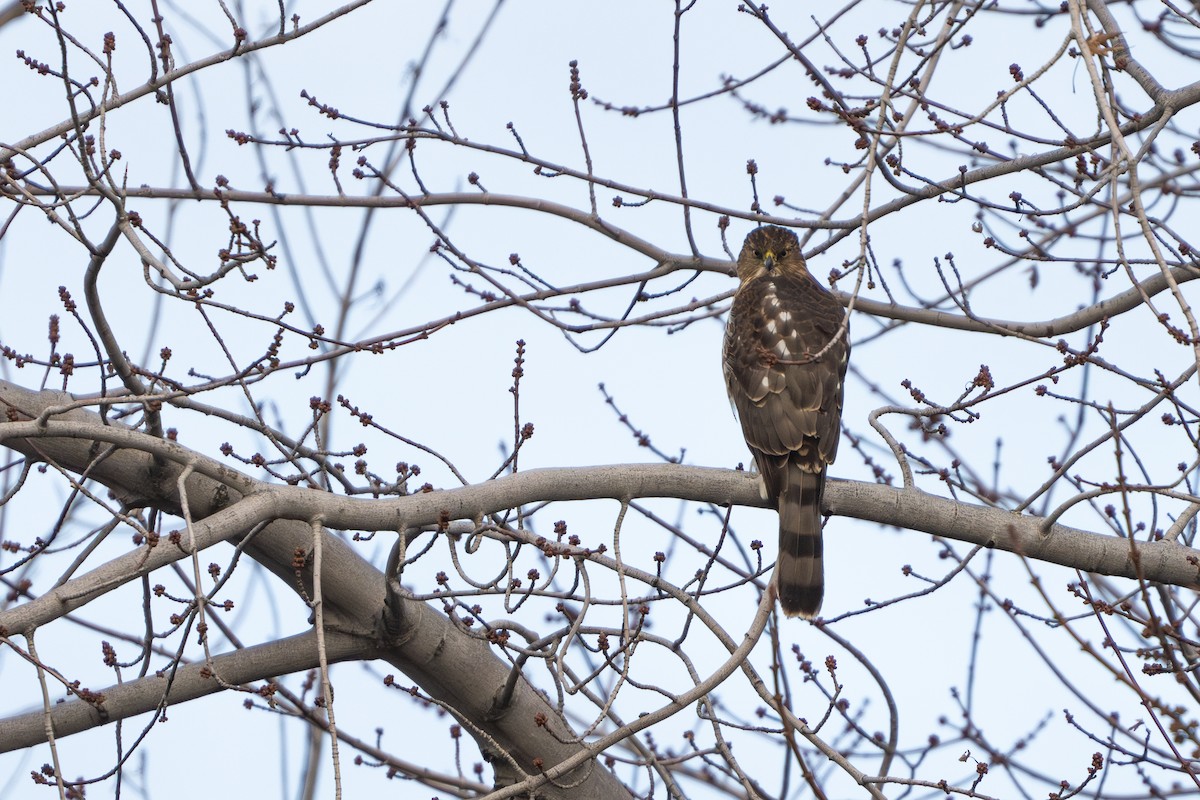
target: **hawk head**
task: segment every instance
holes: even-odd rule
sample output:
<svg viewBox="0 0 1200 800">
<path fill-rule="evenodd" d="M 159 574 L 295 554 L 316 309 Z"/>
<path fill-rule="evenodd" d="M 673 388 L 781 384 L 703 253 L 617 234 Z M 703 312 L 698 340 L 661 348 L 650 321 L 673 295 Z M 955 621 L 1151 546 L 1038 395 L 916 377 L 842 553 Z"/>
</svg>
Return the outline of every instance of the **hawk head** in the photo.
<svg viewBox="0 0 1200 800">
<path fill-rule="evenodd" d="M 750 232 L 746 238 L 737 262 L 737 271 L 740 281 L 746 282 L 758 277 L 780 273 L 799 276 L 808 274 L 797 237 L 793 231 L 777 226 L 762 226 Z"/>
</svg>

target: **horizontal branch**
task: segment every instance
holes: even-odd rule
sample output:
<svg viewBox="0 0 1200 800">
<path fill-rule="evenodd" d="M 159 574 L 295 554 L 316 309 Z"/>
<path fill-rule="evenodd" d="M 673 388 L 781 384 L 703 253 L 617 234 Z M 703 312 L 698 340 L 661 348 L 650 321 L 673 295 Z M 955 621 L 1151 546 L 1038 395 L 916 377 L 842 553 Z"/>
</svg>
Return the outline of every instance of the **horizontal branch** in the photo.
<svg viewBox="0 0 1200 800">
<path fill-rule="evenodd" d="M 616 242 L 656 261 L 660 266 L 651 277 L 681 269 L 731 274 L 734 266 L 726 259 L 670 253 L 626 230 L 582 210 L 541 198 L 483 192 L 460 192 L 429 194 L 412 197 L 292 194 L 225 189 L 197 193 L 190 190 L 144 186 L 127 188 L 125 198 L 217 200 L 299 207 L 382 208 L 409 208 L 414 202 L 420 206 L 477 205 L 522 208 L 563 218 L 601 233 Z M 899 305 L 858 297 L 854 302 L 854 310 L 877 317 L 964 331 L 1035 337 L 1054 337 L 1083 330 L 1105 319 L 1112 319 L 1140 305 L 1145 297 L 1153 297 L 1170 288 L 1170 281 L 1181 284 L 1200 277 L 1200 269 L 1187 266 L 1169 267 L 1170 279 L 1159 270 L 1138 284 L 1107 299 L 1054 319 L 1026 321 L 971 316 L 935 309 Z M 519 301 L 532 302 L 554 296 L 575 294 L 590 289 L 585 285 L 519 295 Z M 33 194 L 80 196 L 98 195 L 96 190 L 80 186 L 62 187 L 55 191 L 31 190 Z M 478 309 L 509 307 L 515 302 L 504 297 Z M 596 283 L 594 288 L 609 288 L 622 282 L 619 278 Z M 646 281 L 647 273 L 630 273 L 628 283 Z M 844 305 L 849 305 L 853 295 L 840 290 L 836 293 Z M 401 333 L 390 333 L 373 341 L 394 338 Z"/>
<path fill-rule="evenodd" d="M 1200 551 L 1169 541 L 1138 541 L 1057 524 L 1044 531 L 1044 518 L 949 499 L 914 490 L 904 490 L 858 482 L 831 480 L 825 492 L 825 507 L 828 512 L 927 533 L 944 538 L 1014 553 L 1025 557 L 1094 573 L 1193 588 L 1200 587 Z"/>
<path fill-rule="evenodd" d="M 304 488 L 261 483 L 238 473 L 242 487 L 252 485 L 238 528 L 280 518 L 302 521 L 320 519 L 330 529 L 393 531 L 438 524 L 447 520 L 477 520 L 499 511 L 542 502 L 665 497 L 722 505 L 763 506 L 757 476 L 734 470 L 664 464 L 627 464 L 592 467 L 547 468 L 526 471 L 474 485 L 395 498 L 370 499 L 340 496 Z M 882 485 L 833 479 L 824 494 L 826 512 L 986 546 L 1090 572 L 1180 586 L 1200 586 L 1200 566 L 1197 551 L 1172 541 L 1141 542 L 1056 524 L 1043 532 L 1044 518 Z M 78 423 L 51 421 L 41 426 L 34 422 L 0 423 L 0 443 L 13 448 L 18 442 L 82 438 L 142 450 L 203 472 L 235 472 L 182 446 L 121 427 L 96 425 L 84 430 Z M 213 542 L 221 532 L 203 537 L 204 526 L 196 526 L 198 542 Z M 166 557 L 181 558 L 187 555 L 182 547 Z M 211 520 L 234 512 L 236 505 Z"/>
</svg>

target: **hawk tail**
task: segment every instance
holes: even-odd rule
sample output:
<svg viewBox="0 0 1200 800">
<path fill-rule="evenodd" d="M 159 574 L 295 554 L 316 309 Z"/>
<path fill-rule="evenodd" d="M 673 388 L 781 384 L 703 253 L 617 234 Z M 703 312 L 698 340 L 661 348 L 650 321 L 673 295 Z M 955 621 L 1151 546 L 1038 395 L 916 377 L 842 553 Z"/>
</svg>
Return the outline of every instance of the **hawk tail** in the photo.
<svg viewBox="0 0 1200 800">
<path fill-rule="evenodd" d="M 821 516 L 821 504 L 825 475 L 824 469 L 816 473 L 807 471 L 799 464 L 793 461 L 787 465 L 786 484 L 777 499 L 780 526 L 779 531 L 779 552 L 775 572 L 776 587 L 782 610 L 787 617 L 814 618 L 819 610 L 823 596 L 823 554 Z"/>
</svg>

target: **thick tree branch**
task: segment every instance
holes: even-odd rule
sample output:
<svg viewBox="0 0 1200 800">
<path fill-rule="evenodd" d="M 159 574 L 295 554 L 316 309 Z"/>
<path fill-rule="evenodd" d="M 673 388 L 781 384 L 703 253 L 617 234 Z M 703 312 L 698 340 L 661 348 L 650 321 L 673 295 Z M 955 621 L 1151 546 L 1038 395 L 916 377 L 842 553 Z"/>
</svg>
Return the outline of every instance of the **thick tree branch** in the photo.
<svg viewBox="0 0 1200 800">
<path fill-rule="evenodd" d="M 385 632 L 381 617 L 385 595 L 384 576 L 340 538 L 325 533 L 323 551 L 325 600 L 330 606 L 329 625 L 355 632 L 380 648 L 381 656 L 428 694 L 459 715 L 480 746 L 505 782 L 518 781 L 546 769 L 570 760 L 585 747 L 547 699 L 526 682 L 520 682 L 504 710 L 494 708 L 494 697 L 511 673 L 511 665 L 497 658 L 483 639 L 467 635 L 439 611 L 423 603 L 404 603 L 403 625 Z M 184 462 L 194 467 L 186 483 L 190 510 L 195 520 L 198 544 L 204 542 L 205 518 L 215 514 L 224 522 L 239 505 L 249 510 L 241 525 L 213 526 L 218 540 L 244 531 L 258 519 L 278 519 L 248 541 L 245 551 L 295 589 L 297 576 L 293 564 L 297 552 L 311 553 L 312 534 L 307 520 L 321 516 L 261 510 L 292 498 L 292 494 L 274 496 L 274 486 L 257 498 L 266 485 L 221 467 L 222 482 L 209 476 L 215 462 L 177 445 L 120 426 L 102 424 L 98 415 L 75 407 L 48 425 L 86 426 L 86 431 L 75 428 L 69 436 L 39 436 L 37 422 L 0 422 L 0 440 L 30 458 L 51 462 L 104 484 L 123 499 L 177 513 L 180 503 L 174 487 Z M 130 579 L 105 565 L 26 604 L 0 614 L 0 633 L 11 636 L 42 620 L 62 615 L 52 607 L 70 598 L 71 592 L 96 588 L 102 593 Z M 550 784 L 542 789 L 544 796 L 624 798 L 628 793 L 611 772 L 590 761 L 570 776 L 571 791 Z M 36 417 L 46 409 L 70 404 L 74 398 L 59 392 L 34 392 L 0 381 L 0 406 L 7 420 Z M 162 541 L 159 546 L 173 558 L 187 557 L 185 536 L 178 546 Z M 108 438 L 119 439 L 124 446 L 110 451 L 94 445 Z M 171 462 L 164 470 L 155 467 L 155 454 Z M 311 571 L 306 568 L 300 577 L 311 588 Z M 397 529 L 394 509 L 392 521 L 380 529 Z M 533 720 L 545 718 L 544 728 Z"/>
<path fill-rule="evenodd" d="M 404 497 L 372 500 L 339 496 L 301 488 L 259 483 L 178 445 L 115 426 L 79 427 L 77 423 L 0 423 L 0 443 L 32 455 L 50 443 L 85 451 L 92 441 L 121 445 L 120 454 L 144 459 L 146 455 L 129 451 L 134 447 L 181 464 L 192 463 L 197 472 L 220 472 L 239 476 L 235 485 L 250 496 L 234 528 L 246 529 L 259 522 L 283 518 L 300 521 L 321 518 L 330 528 L 379 531 L 433 525 L 444 519 L 477 519 L 495 512 L 537 502 L 666 497 L 718 504 L 763 506 L 756 476 L 731 470 L 673 465 L 626 465 L 531 470 L 471 486 Z M 868 520 L 998 549 L 1090 572 L 1180 586 L 1200 586 L 1197 551 L 1172 542 L 1140 542 L 1055 524 L 1043 533 L 1043 518 L 948 499 L 914 490 L 832 479 L 825 496 L 825 508 L 832 514 Z M 53 392 L 33 393 L 0 381 L 0 403 L 11 405 L 23 396 L 23 414 L 35 409 L 34 400 L 50 406 L 68 396 Z M 208 545 L 231 535 L 223 520 L 212 520 L 211 531 L 203 527 L 197 532 L 198 542 Z M 98 480 L 113 456 L 90 473 Z M 184 558 L 187 554 L 182 548 L 162 558 Z M 71 415 L 93 415 L 76 409 Z"/>
</svg>

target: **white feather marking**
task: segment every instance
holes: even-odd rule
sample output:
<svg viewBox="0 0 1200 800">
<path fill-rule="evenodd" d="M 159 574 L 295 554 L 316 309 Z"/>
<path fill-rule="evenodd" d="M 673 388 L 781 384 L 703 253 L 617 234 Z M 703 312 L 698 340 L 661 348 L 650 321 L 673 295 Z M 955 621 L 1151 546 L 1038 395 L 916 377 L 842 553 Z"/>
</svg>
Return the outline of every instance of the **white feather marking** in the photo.
<svg viewBox="0 0 1200 800">
<path fill-rule="evenodd" d="M 770 381 L 768 375 L 764 375 L 761 380 L 761 388 L 765 391 L 769 390 L 770 386 Z"/>
</svg>

